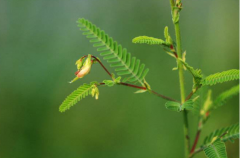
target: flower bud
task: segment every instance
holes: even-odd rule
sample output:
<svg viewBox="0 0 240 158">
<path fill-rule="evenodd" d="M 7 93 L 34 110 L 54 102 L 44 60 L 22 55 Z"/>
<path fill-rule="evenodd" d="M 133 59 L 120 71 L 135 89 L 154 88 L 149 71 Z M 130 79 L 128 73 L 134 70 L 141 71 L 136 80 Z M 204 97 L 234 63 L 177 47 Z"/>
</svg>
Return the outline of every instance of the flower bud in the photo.
<svg viewBox="0 0 240 158">
<path fill-rule="evenodd" d="M 76 75 L 78 78 L 82 78 L 90 72 L 92 64 L 91 59 L 91 55 L 89 54 L 87 59 L 85 61 L 82 67 Z"/>
<path fill-rule="evenodd" d="M 77 65 L 77 69 L 80 70 L 83 65 L 84 59 L 84 57 L 81 57 L 80 59 L 76 61 L 75 65 Z"/>
<path fill-rule="evenodd" d="M 95 99 L 98 99 L 99 95 L 99 90 L 96 85 L 93 85 L 92 87 L 91 94 L 93 98 L 95 95 Z"/>
<path fill-rule="evenodd" d="M 69 83 L 71 83 L 75 81 L 80 78 L 82 78 L 90 72 L 92 64 L 91 57 L 93 57 L 89 54 L 87 58 L 82 65 L 83 57 L 76 62 L 77 68 L 81 68 L 74 74 L 78 77 L 76 77 Z"/>
<path fill-rule="evenodd" d="M 96 86 L 95 99 L 97 100 L 99 97 L 99 90 Z"/>
<path fill-rule="evenodd" d="M 95 85 L 92 89 L 91 94 L 93 98 L 94 96 L 96 91 L 95 87 L 96 87 Z"/>
</svg>

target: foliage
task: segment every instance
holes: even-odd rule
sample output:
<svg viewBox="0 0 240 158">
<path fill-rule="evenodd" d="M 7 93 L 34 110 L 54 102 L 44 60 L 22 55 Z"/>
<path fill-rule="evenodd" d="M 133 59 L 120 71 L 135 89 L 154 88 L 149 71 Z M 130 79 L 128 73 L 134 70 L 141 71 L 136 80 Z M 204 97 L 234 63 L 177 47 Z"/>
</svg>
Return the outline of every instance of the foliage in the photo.
<svg viewBox="0 0 240 158">
<path fill-rule="evenodd" d="M 106 86 L 111 87 L 115 85 L 116 84 L 120 83 L 121 77 L 120 76 L 115 79 L 115 75 L 112 74 L 113 80 L 104 80 L 103 83 L 105 83 Z"/>
<path fill-rule="evenodd" d="M 60 106 L 59 109 L 60 112 L 64 112 L 74 105 L 79 101 L 86 97 L 91 93 L 93 88 L 95 87 L 93 86 L 99 83 L 95 82 L 92 82 L 89 84 L 85 84 L 81 85 L 78 89 L 71 93 L 63 102 Z"/>
<path fill-rule="evenodd" d="M 228 140 L 232 142 L 235 139 L 239 138 L 239 123 L 238 123 L 236 124 L 235 124 L 229 127 L 219 129 L 213 132 L 208 136 L 205 138 L 204 143 L 205 145 L 215 141 L 215 140 L 220 139 L 220 140 L 226 142 L 224 141 L 228 141 Z"/>
<path fill-rule="evenodd" d="M 212 107 L 213 103 L 212 105 L 212 90 L 208 90 L 207 95 L 207 96 L 200 111 L 200 115 L 203 117 L 207 116 L 206 115 Z"/>
<path fill-rule="evenodd" d="M 220 73 L 216 73 L 208 76 L 201 81 L 201 84 L 204 85 L 214 85 L 218 83 L 222 83 L 225 82 L 239 79 L 239 70 L 235 69 L 231 69 L 233 70 L 224 71 Z"/>
<path fill-rule="evenodd" d="M 140 37 L 135 37 L 132 41 L 133 43 L 137 43 L 144 44 L 142 43 L 153 45 L 167 45 L 164 40 L 155 38 L 154 37 L 142 36 L 138 36 Z"/>
<path fill-rule="evenodd" d="M 68 96 L 61 105 L 59 109 L 62 113 L 82 99 L 89 95 L 91 93 L 98 100 L 99 93 L 98 86 L 104 86 L 111 87 L 115 85 L 122 85 L 139 89 L 134 93 L 141 93 L 148 92 L 164 99 L 169 100 L 165 103 L 165 107 L 169 110 L 177 112 L 183 112 L 184 116 L 184 133 L 186 138 L 185 141 L 185 157 L 192 157 L 195 153 L 195 148 L 197 144 L 200 132 L 204 125 L 208 119 L 211 112 L 218 107 L 222 106 L 225 102 L 235 95 L 239 94 L 239 85 L 235 86 L 228 90 L 222 93 L 213 101 L 212 90 L 203 87 L 211 86 L 216 84 L 239 79 L 239 70 L 234 69 L 210 75 L 204 78 L 201 69 L 195 69 L 186 62 L 186 51 L 182 53 L 179 23 L 180 12 L 182 8 L 181 0 L 170 0 L 172 14 L 172 18 L 176 35 L 176 44 L 172 39 L 166 26 L 164 30 L 164 40 L 157 38 L 146 36 L 139 36 L 134 38 L 131 42 L 136 43 L 154 45 L 161 45 L 168 54 L 176 60 L 178 66 L 172 70 L 179 70 L 179 76 L 181 95 L 181 102 L 153 91 L 145 78 L 149 71 L 149 69 L 145 68 L 145 64 L 140 63 L 140 60 L 135 57 L 132 57 L 130 53 L 102 30 L 86 19 L 82 18 L 77 21 L 78 25 L 85 36 L 90 39 L 90 41 L 100 54 L 110 65 L 110 67 L 114 67 L 118 77 L 115 78 L 115 75 L 110 73 L 107 69 L 101 62 L 98 57 L 93 56 L 89 54 L 86 60 L 86 55 L 80 58 L 76 63 L 78 71 L 76 73 L 76 78 L 72 80 L 72 82 L 87 75 L 90 71 L 93 63 L 99 63 L 111 78 L 100 83 L 96 82 L 92 82 L 89 84 L 84 84 Z M 207 157 L 212 158 L 227 158 L 226 148 L 224 142 L 238 138 L 239 138 L 239 124 L 235 124 L 235 125 L 217 130 L 213 132 L 205 138 L 204 143 L 200 148 L 200 151 L 204 150 Z M 188 137 L 188 116 L 186 110 L 190 111 L 199 116 L 198 132 L 190 153 L 187 148 L 190 143 Z M 190 94 L 185 98 L 184 77 L 183 71 L 184 69 L 189 71 L 193 78 L 193 88 Z M 131 83 L 141 83 L 140 87 Z M 201 89 L 202 93 L 198 93 L 199 89 Z M 128 76 L 122 79 L 124 75 Z"/>
<path fill-rule="evenodd" d="M 193 110 L 194 106 L 193 108 L 193 104 L 195 100 L 191 99 L 188 100 L 182 104 L 178 103 L 179 102 L 170 101 L 166 102 L 165 107 L 170 110 L 178 112 L 182 111 L 186 109 L 187 110 Z"/>
<path fill-rule="evenodd" d="M 194 79 L 194 90 L 195 88 L 200 86 L 200 83 L 202 79 L 202 73 L 200 69 L 195 69 L 189 65 L 184 61 L 180 59 L 180 60 L 186 68 L 192 75 Z"/>
<path fill-rule="evenodd" d="M 216 141 L 208 146 L 208 147 L 204 149 L 204 151 L 207 157 L 210 158 L 227 158 L 226 148 L 224 143 L 219 140 Z"/>
<path fill-rule="evenodd" d="M 233 87 L 232 88 L 222 93 L 215 99 L 214 104 L 214 108 L 216 108 L 223 105 L 226 101 L 234 96 L 239 94 L 239 85 Z"/>
<path fill-rule="evenodd" d="M 83 35 L 86 35 L 87 38 L 89 38 L 91 43 L 95 43 L 92 45 L 97 48 L 97 51 L 101 52 L 100 55 L 105 57 L 103 59 L 108 61 L 106 62 L 111 63 L 110 67 L 116 67 L 115 71 L 118 71 L 117 75 L 128 75 L 130 76 L 124 78 L 122 82 L 138 82 L 142 85 L 144 85 L 143 80 L 146 76 L 149 70 L 150 69 L 145 69 L 145 64 L 140 64 L 140 60 L 135 57 L 131 57 L 131 54 L 127 52 L 127 48 L 124 48 L 110 37 L 102 30 L 87 20 L 83 18 L 82 18 L 77 21 L 79 25 L 81 31 L 84 31 Z"/>
<path fill-rule="evenodd" d="M 170 36 L 168 31 L 168 27 L 166 26 L 164 30 L 164 33 L 165 41 L 161 39 L 156 38 L 147 36 L 141 36 L 135 37 L 132 41 L 132 43 L 149 44 L 150 45 L 162 45 L 168 47 L 170 47 L 173 43 L 171 36 Z"/>
</svg>

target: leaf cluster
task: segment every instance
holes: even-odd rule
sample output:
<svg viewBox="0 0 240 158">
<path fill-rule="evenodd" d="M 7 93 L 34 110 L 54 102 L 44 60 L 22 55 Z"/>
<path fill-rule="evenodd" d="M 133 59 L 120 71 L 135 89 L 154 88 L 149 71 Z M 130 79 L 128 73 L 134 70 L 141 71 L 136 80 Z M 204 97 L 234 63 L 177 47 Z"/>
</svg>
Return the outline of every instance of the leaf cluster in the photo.
<svg viewBox="0 0 240 158">
<path fill-rule="evenodd" d="M 92 90 L 97 83 L 98 85 L 98 82 L 92 82 L 89 84 L 85 84 L 81 85 L 78 89 L 71 93 L 63 102 L 60 106 L 59 109 L 60 112 L 64 112 L 69 109 L 79 101 L 88 96 L 89 96 L 90 93 L 91 95 Z"/>
<path fill-rule="evenodd" d="M 237 69 L 233 69 L 231 70 L 225 71 L 218 73 L 213 74 L 208 76 L 201 81 L 201 84 L 204 85 L 214 85 L 218 83 L 222 83 L 225 82 L 239 79 L 239 70 Z"/>
<path fill-rule="evenodd" d="M 145 68 L 145 64 L 141 64 L 139 59 L 136 59 L 136 57 L 131 57 L 131 53 L 128 52 L 126 48 L 124 48 L 110 37 L 104 31 L 97 27 L 89 21 L 83 18 L 82 18 L 77 21 L 81 31 L 84 31 L 83 35 L 86 35 L 87 38 L 89 38 L 91 43 L 93 43 L 93 47 L 97 47 L 97 51 L 101 52 L 100 55 L 104 57 L 103 58 L 105 61 L 106 59 L 108 63 L 111 63 L 110 66 L 116 68 L 117 75 L 129 75 L 123 79 L 123 82 L 138 82 L 142 85 L 144 85 L 143 81 L 149 71 L 149 69 Z"/>
<path fill-rule="evenodd" d="M 208 158 L 227 158 L 227 154 L 226 149 L 224 142 L 228 141 L 234 142 L 234 138 L 235 139 L 239 138 L 239 123 L 236 124 L 225 128 L 219 129 L 213 132 L 208 136 L 205 138 L 203 147 L 205 153 Z"/>
</svg>

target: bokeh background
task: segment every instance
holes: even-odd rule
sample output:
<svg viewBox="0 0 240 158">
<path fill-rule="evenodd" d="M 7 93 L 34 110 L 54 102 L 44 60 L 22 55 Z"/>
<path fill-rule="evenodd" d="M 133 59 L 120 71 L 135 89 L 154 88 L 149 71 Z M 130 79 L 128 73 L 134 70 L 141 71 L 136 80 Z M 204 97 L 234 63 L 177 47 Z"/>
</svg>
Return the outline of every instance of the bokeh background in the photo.
<svg viewBox="0 0 240 158">
<path fill-rule="evenodd" d="M 90 53 L 98 56 L 98 53 L 81 33 L 77 27 L 76 20 L 81 17 L 88 19 L 101 28 L 141 60 L 151 70 L 146 78 L 154 90 L 176 99 L 180 99 L 179 92 L 178 72 L 171 69 L 176 66 L 176 62 L 163 51 L 160 46 L 138 45 L 132 44 L 131 41 L 135 36 L 144 35 L 163 38 L 163 30 L 165 26 L 169 26 L 170 33 L 174 38 L 174 33 L 168 0 L 70 0 L 66 1 L 56 0 L 0 0 L 0 7 L 0 154 L 1 158 L 136 158 L 180 158 L 184 156 L 182 114 L 166 110 L 164 105 L 166 101 L 151 94 L 134 94 L 135 89 L 118 86 L 112 88 L 100 87 L 100 97 L 97 101 L 90 97 L 83 100 L 63 114 L 58 111 L 59 106 L 66 96 L 83 83 L 93 81 L 101 81 L 109 78 L 99 65 L 94 65 L 90 75 L 72 84 L 67 83 L 73 78 L 76 70 L 75 61 L 82 56 Z M 239 0 L 233 0 L 199 0 L 183 1 L 183 9 L 181 14 L 182 49 L 187 51 L 187 62 L 196 68 L 201 68 L 205 75 L 239 67 Z M 199 143 L 200 146 L 205 136 L 216 129 L 237 123 L 239 118 L 239 100 L 236 96 L 225 105 L 214 112 L 203 130 Z M 239 82 L 235 81 L 210 87 L 215 96 Z M 227 143 L 228 156 L 232 158 L 238 157 L 239 151 L 238 140 L 233 143 Z M 189 114 L 191 138 L 195 135 L 197 124 L 197 117 Z M 191 91 L 192 79 L 188 72 L 185 72 L 185 83 L 187 93 Z M 196 158 L 204 157 L 204 153 L 200 153 Z M 108 67 L 107 63 L 102 61 Z"/>
</svg>

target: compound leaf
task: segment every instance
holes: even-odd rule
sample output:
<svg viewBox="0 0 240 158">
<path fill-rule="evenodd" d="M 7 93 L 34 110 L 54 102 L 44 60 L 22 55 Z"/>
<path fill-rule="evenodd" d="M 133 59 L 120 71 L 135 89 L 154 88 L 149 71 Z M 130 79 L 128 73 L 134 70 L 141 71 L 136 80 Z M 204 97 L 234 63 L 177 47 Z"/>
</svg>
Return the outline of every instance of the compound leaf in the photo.
<svg viewBox="0 0 240 158">
<path fill-rule="evenodd" d="M 93 87 L 93 85 L 98 84 L 97 82 L 92 82 L 89 84 L 85 84 L 81 85 L 78 89 L 71 93 L 63 102 L 60 106 L 59 109 L 60 112 L 64 112 L 81 100 L 86 97 L 90 94 Z"/>
<path fill-rule="evenodd" d="M 204 150 L 205 153 L 208 158 L 227 158 L 227 154 L 225 145 L 222 141 L 218 140 L 211 144 L 206 148 Z"/>
<path fill-rule="evenodd" d="M 239 123 L 238 123 L 236 124 L 235 124 L 229 127 L 219 129 L 213 132 L 208 136 L 205 138 L 204 143 L 205 145 L 210 143 L 213 142 L 219 138 L 220 140 L 226 142 L 224 141 L 228 141 L 228 140 L 232 142 L 235 139 L 239 138 Z"/>
<path fill-rule="evenodd" d="M 134 43 L 146 44 L 155 45 L 166 45 L 165 41 L 164 40 L 152 37 L 144 36 L 138 36 L 140 37 L 136 37 L 131 41 Z"/>
<path fill-rule="evenodd" d="M 213 74 L 208 76 L 201 81 L 201 84 L 204 85 L 214 85 L 218 83 L 221 83 L 234 80 L 238 80 L 239 78 L 239 70 L 237 69 L 233 69 L 231 70 L 225 71 L 218 73 Z"/>
<path fill-rule="evenodd" d="M 126 50 L 128 49 L 124 48 L 105 33 L 105 32 L 89 21 L 83 18 L 81 18 L 76 22 L 80 24 L 78 25 L 81 29 L 81 31 L 84 31 L 84 36 L 85 34 L 87 38 L 89 38 L 91 43 L 93 43 L 94 47 L 96 47 L 97 51 L 99 51 L 101 56 L 103 56 L 103 59 L 110 63 L 110 67 L 116 67 L 115 71 L 117 72 L 117 75 L 129 75 L 122 80 L 125 82 L 138 82 L 142 85 L 144 86 L 144 82 L 143 81 L 147 74 L 149 70 L 149 69 L 145 68 L 145 64 L 140 63 L 140 60 L 135 58 L 136 57 L 131 57 L 131 54 Z"/>
<path fill-rule="evenodd" d="M 239 94 L 239 85 L 238 85 L 236 86 L 235 86 L 228 90 L 223 92 L 224 93 L 222 93 L 215 99 L 214 104 L 214 108 L 216 108 L 223 105 L 226 101 L 234 96 Z"/>
</svg>

